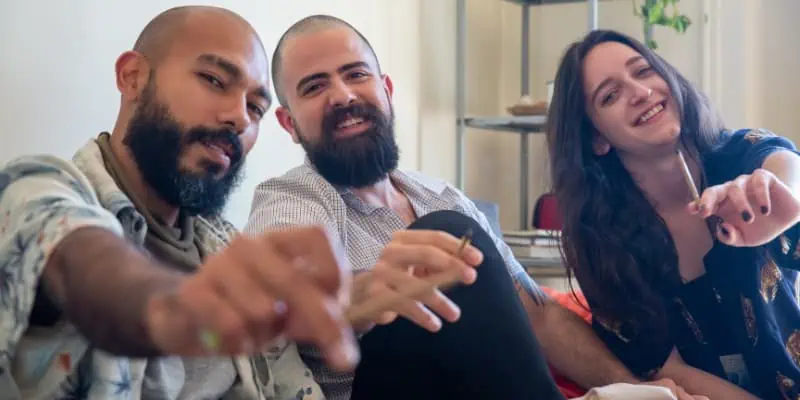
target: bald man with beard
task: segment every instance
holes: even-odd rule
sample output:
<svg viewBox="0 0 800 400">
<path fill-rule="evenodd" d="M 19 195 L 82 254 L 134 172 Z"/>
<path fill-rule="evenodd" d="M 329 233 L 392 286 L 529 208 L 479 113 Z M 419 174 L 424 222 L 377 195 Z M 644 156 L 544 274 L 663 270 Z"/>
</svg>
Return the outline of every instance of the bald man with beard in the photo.
<svg viewBox="0 0 800 400">
<path fill-rule="evenodd" d="M 258 135 L 260 121 L 271 105 L 267 57 L 258 35 L 242 17 L 222 8 L 189 6 L 171 9 L 157 16 L 144 29 L 131 51 L 124 52 L 115 63 L 116 83 L 121 95 L 120 111 L 114 129 L 94 137 L 68 161 L 45 155 L 18 157 L 0 171 L 0 321 L 0 398 L 160 399 L 225 399 L 322 398 L 291 342 L 304 341 L 323 347 L 330 364 L 342 370 L 352 370 L 359 357 L 351 328 L 343 321 L 339 300 L 349 281 L 339 247 L 322 228 L 308 226 L 248 236 L 239 235 L 220 215 L 231 189 L 239 182 L 242 166 Z M 315 272 L 301 272 L 295 265 L 298 258 L 314 264 Z M 279 334 L 290 341 L 276 341 Z"/>
</svg>

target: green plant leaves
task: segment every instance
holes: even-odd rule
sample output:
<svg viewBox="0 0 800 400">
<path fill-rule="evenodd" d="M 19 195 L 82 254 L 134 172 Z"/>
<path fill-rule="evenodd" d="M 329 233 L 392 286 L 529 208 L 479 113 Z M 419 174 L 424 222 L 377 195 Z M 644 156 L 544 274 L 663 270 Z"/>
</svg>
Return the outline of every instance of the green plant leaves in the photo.
<svg viewBox="0 0 800 400">
<path fill-rule="evenodd" d="M 643 19 L 644 29 L 647 32 L 650 26 L 659 25 L 669 27 L 679 33 L 685 33 L 692 22 L 688 16 L 679 13 L 677 3 L 681 0 L 644 0 L 644 3 L 638 7 L 636 6 L 637 0 L 633 0 L 634 8 L 634 15 Z M 646 45 L 652 49 L 656 49 L 658 46 L 655 40 L 648 39 Z"/>
</svg>

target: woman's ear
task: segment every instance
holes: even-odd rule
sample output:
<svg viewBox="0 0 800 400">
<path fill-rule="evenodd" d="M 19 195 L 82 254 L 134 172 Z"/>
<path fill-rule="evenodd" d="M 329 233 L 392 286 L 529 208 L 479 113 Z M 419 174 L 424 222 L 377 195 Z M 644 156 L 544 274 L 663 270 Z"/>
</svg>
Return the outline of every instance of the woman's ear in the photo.
<svg viewBox="0 0 800 400">
<path fill-rule="evenodd" d="M 594 141 L 593 146 L 594 153 L 598 156 L 603 156 L 607 154 L 611 149 L 611 144 L 607 141 L 608 140 L 599 133 L 595 133 Z"/>
</svg>

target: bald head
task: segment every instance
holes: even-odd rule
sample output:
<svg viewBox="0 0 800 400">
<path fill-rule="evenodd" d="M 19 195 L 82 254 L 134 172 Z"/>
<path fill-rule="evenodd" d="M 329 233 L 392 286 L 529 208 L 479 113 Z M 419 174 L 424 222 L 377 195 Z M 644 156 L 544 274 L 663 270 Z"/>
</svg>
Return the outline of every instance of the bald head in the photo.
<svg viewBox="0 0 800 400">
<path fill-rule="evenodd" d="M 271 72 L 277 99 L 281 105 L 287 106 L 284 90 L 281 82 L 283 58 L 283 51 L 286 43 L 292 39 L 303 35 L 310 34 L 330 29 L 343 28 L 351 31 L 356 34 L 363 43 L 370 51 L 378 68 L 380 69 L 376 54 L 373 47 L 363 34 L 350 24 L 343 20 L 333 16 L 327 15 L 313 15 L 304 18 L 293 24 L 280 38 L 272 56 Z"/>
<path fill-rule="evenodd" d="M 261 50 L 266 54 L 263 44 L 253 28 L 246 20 L 236 13 L 225 8 L 210 6 L 181 6 L 169 9 L 159 14 L 148 23 L 138 37 L 134 45 L 133 50 L 140 53 L 146 57 L 154 68 L 167 55 L 174 44 L 183 39 L 190 39 L 186 33 L 210 23 L 217 24 L 222 23 L 256 37 L 261 46 Z"/>
</svg>

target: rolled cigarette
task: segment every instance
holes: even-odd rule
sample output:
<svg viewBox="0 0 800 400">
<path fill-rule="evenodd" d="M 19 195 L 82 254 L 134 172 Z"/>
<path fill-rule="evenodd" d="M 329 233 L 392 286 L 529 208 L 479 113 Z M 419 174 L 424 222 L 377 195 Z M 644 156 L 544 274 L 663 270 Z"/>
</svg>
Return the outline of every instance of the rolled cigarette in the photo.
<svg viewBox="0 0 800 400">
<path fill-rule="evenodd" d="M 677 153 L 682 172 L 685 180 L 689 188 L 691 193 L 694 200 L 695 201 L 699 200 L 700 196 L 697 188 L 693 179 L 687 163 L 680 149 L 678 149 Z"/>
</svg>

